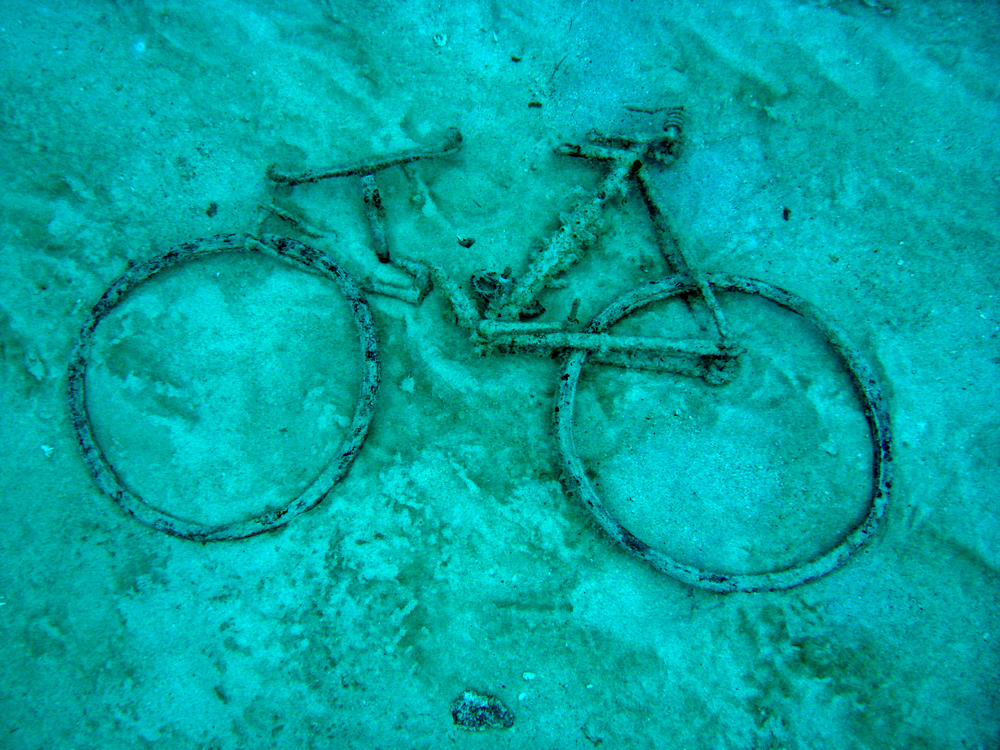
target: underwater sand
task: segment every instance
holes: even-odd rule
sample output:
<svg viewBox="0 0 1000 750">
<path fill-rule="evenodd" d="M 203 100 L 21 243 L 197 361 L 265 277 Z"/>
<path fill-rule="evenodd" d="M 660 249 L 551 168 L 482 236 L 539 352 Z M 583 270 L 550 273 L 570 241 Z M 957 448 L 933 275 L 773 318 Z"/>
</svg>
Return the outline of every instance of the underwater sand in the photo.
<svg viewBox="0 0 1000 750">
<path fill-rule="evenodd" d="M 347 748 L 1000 749 L 1000 10 L 996 3 L 900 0 L 518 2 L 7 2 L 0 4 L 0 395 L 0 748 L 186 749 Z M 553 147 L 678 104 L 686 109 L 684 153 L 673 166 L 654 167 L 657 188 L 680 243 L 703 271 L 757 277 L 806 297 L 840 326 L 881 376 L 893 423 L 895 479 L 886 520 L 873 540 L 830 576 L 781 592 L 717 594 L 666 577 L 615 544 L 563 485 L 550 412 L 561 363 L 547 356 L 478 354 L 437 291 L 419 305 L 371 294 L 382 354 L 382 384 L 369 437 L 347 476 L 320 505 L 275 531 L 239 541 L 201 544 L 155 531 L 130 518 L 97 488 L 82 459 L 66 405 L 67 364 L 81 325 L 108 285 L 131 265 L 191 239 L 259 228 L 262 203 L 276 201 L 323 232 L 315 242 L 357 277 L 395 277 L 373 260 L 358 182 L 350 177 L 275 192 L 265 169 L 310 170 L 419 147 L 456 125 L 465 137 L 460 154 L 387 170 L 379 176 L 392 252 L 441 266 L 462 284 L 478 269 L 520 271 L 575 203 L 601 181 L 597 164 L 554 154 Z M 151 504 L 183 518 L 218 524 L 287 503 L 315 479 L 347 431 L 358 390 L 358 347 L 345 301 L 328 281 L 249 253 L 194 261 L 149 280 L 100 323 L 88 369 L 88 400 L 98 440 L 126 484 Z M 864 415 L 831 351 L 794 316 L 750 299 L 722 299 L 748 352 L 732 385 L 711 387 L 692 379 L 587 366 L 575 407 L 579 453 L 614 513 L 649 544 L 700 568 L 744 574 L 798 563 L 835 544 L 866 510 L 871 457 Z M 669 273 L 635 195 L 608 214 L 598 243 L 541 301 L 558 320 L 579 297 L 584 321 L 626 290 Z M 496 696 L 515 716 L 514 726 L 470 733 L 454 725 L 450 706 L 467 688 Z M 696 312 L 675 303 L 631 321 L 680 337 L 697 331 Z"/>
</svg>

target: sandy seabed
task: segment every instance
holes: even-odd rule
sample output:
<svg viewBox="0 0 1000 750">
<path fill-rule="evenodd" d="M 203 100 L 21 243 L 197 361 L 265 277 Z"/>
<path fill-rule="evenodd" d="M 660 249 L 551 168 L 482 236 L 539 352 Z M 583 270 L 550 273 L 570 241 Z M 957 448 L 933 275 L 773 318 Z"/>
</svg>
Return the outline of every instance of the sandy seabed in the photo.
<svg viewBox="0 0 1000 750">
<path fill-rule="evenodd" d="M 516 2 L 9 2 L 0 3 L 0 394 L 0 503 L 0 746 L 7 748 L 358 748 L 998 749 L 1000 745 L 1000 411 L 1000 146 L 1000 10 L 995 3 L 903 0 Z M 685 107 L 684 150 L 675 165 L 653 167 L 658 194 L 680 244 L 703 271 L 760 278 L 810 299 L 850 336 L 880 376 L 892 415 L 895 480 L 886 519 L 875 539 L 833 574 L 786 591 L 725 595 L 687 587 L 616 547 L 564 485 L 552 435 L 551 403 L 561 364 L 548 356 L 478 354 L 438 292 L 417 305 L 378 293 L 370 296 L 382 354 L 382 383 L 370 435 L 347 476 L 321 504 L 273 533 L 205 545 L 154 531 L 127 516 L 94 484 L 81 457 L 66 405 L 67 366 L 81 325 L 108 285 L 131 265 L 194 238 L 260 230 L 264 203 L 306 218 L 315 244 L 358 277 L 401 282 L 374 260 L 356 178 L 275 190 L 266 168 L 314 169 L 427 146 L 452 126 L 465 136 L 460 154 L 393 168 L 378 175 L 392 253 L 440 266 L 462 284 L 478 269 L 521 271 L 566 213 L 601 182 L 600 166 L 552 152 L 556 144 L 653 120 L 674 105 Z M 102 320 L 88 364 L 88 397 L 97 438 L 124 483 L 154 507 L 213 524 L 281 506 L 311 484 L 348 430 L 358 390 L 358 351 L 347 308 L 335 285 L 269 258 L 248 254 L 195 260 L 152 278 Z M 796 564 L 834 544 L 865 512 L 871 460 L 863 413 L 831 354 L 794 316 L 733 294 L 721 300 L 748 351 L 732 384 L 713 388 L 681 377 L 587 368 L 576 403 L 577 441 L 588 471 L 615 513 L 645 541 L 695 566 L 741 574 Z M 594 248 L 540 301 L 557 320 L 577 298 L 584 321 L 622 292 L 668 273 L 640 200 L 611 207 Z M 468 689 L 495 696 L 516 717 L 512 726 L 471 733 L 454 725 L 451 703 Z M 698 331 L 699 310 L 674 303 L 628 324 L 682 337 Z M 271 216 L 268 230 L 306 235 Z"/>
</svg>

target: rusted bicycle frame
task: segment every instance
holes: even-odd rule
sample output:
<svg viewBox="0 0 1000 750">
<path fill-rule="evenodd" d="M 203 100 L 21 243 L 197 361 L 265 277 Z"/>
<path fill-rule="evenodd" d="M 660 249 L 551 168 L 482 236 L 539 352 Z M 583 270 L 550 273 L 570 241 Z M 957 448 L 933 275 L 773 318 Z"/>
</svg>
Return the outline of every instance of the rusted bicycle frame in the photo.
<svg viewBox="0 0 1000 750">
<path fill-rule="evenodd" d="M 185 244 L 129 269 L 108 288 L 80 330 L 69 369 L 69 408 L 85 462 L 100 487 L 130 514 L 152 527 L 185 538 L 206 541 L 242 538 L 277 527 L 319 503 L 344 475 L 361 447 L 374 412 L 379 378 L 379 353 L 373 318 L 362 291 L 397 297 L 418 305 L 434 287 L 443 293 L 480 352 L 560 353 L 564 359 L 553 408 L 556 442 L 567 488 L 589 508 L 600 525 L 619 545 L 666 574 L 691 585 L 722 592 L 786 589 L 825 575 L 840 566 L 875 534 L 886 512 L 892 480 L 892 440 L 887 408 L 876 373 L 840 329 L 807 300 L 754 278 L 704 274 L 681 249 L 657 200 L 651 165 L 669 166 L 677 160 L 683 141 L 683 110 L 668 109 L 659 127 L 646 134 L 590 134 L 583 143 L 559 145 L 557 153 L 601 163 L 607 172 L 592 197 L 579 201 L 525 271 L 517 277 L 510 270 L 477 272 L 468 288 L 452 279 L 441 266 L 404 257 L 387 246 L 385 209 L 376 179 L 382 170 L 422 160 L 447 157 L 462 149 L 462 134 L 449 129 L 437 147 L 414 150 L 342 166 L 299 173 L 267 171 L 273 185 L 288 187 L 340 177 L 358 178 L 376 259 L 410 277 L 409 285 L 368 277 L 359 286 L 334 258 L 303 241 L 261 231 L 266 217 L 275 217 L 307 237 L 323 236 L 310 223 L 274 202 L 264 205 L 260 230 L 249 234 L 222 235 Z M 211 526 L 178 518 L 148 505 L 122 482 L 94 437 L 85 397 L 86 360 L 97 324 L 134 288 L 166 268 L 209 254 L 260 251 L 334 281 L 349 301 L 361 343 L 362 363 L 361 395 L 348 433 L 331 462 L 312 485 L 287 505 L 236 523 Z M 732 573 L 703 570 L 679 561 L 643 542 L 619 522 L 599 498 L 575 449 L 572 412 L 579 376 L 585 363 L 683 374 L 720 386 L 730 379 L 743 348 L 732 337 L 717 298 L 719 292 L 758 295 L 809 320 L 838 355 L 852 381 L 869 426 L 872 449 L 871 493 L 864 517 L 834 545 L 801 564 L 762 573 Z M 574 264 L 599 237 L 606 207 L 623 199 L 635 187 L 651 219 L 657 245 L 673 274 L 633 289 L 612 302 L 587 326 L 579 326 L 576 302 L 565 319 L 544 323 L 539 295 Z M 676 297 L 702 301 L 712 321 L 706 338 L 671 339 L 615 334 L 611 329 L 618 321 L 656 301 Z"/>
</svg>

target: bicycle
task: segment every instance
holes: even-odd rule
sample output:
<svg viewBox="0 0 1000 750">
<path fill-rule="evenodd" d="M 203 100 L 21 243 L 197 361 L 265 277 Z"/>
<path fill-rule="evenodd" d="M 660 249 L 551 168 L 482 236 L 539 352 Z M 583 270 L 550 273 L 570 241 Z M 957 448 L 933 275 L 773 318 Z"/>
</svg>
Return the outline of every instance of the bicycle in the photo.
<svg viewBox="0 0 1000 750">
<path fill-rule="evenodd" d="M 70 415 L 85 464 L 99 487 L 127 513 L 149 527 L 179 537 L 203 542 L 240 539 L 274 529 L 317 505 L 344 478 L 364 442 L 374 414 L 380 378 L 380 359 L 375 323 L 364 292 L 393 295 L 418 305 L 436 287 L 447 297 L 459 326 L 468 330 L 479 352 L 558 354 L 564 358 L 553 405 L 554 433 L 566 489 L 585 505 L 611 540 L 659 571 L 689 585 L 719 592 L 771 591 L 791 588 L 833 572 L 873 537 L 886 513 L 892 480 L 892 438 L 885 398 L 874 370 L 843 333 L 814 306 L 793 293 L 753 278 L 702 273 L 679 245 L 655 194 L 650 165 L 671 166 L 679 157 L 683 140 L 683 110 L 668 109 L 660 128 L 640 135 L 590 133 L 584 142 L 561 144 L 556 153 L 605 164 L 607 173 L 593 197 L 579 201 L 524 274 L 515 278 L 509 269 L 474 274 L 469 292 L 438 266 L 405 258 L 389 250 L 385 229 L 386 213 L 375 176 L 385 169 L 422 160 L 448 157 L 462 149 L 462 136 L 455 128 L 448 131 L 439 146 L 319 171 L 288 173 L 269 168 L 268 177 L 275 185 L 290 187 L 340 177 L 358 177 L 377 261 L 400 270 L 412 281 L 408 287 L 367 279 L 363 288 L 334 257 L 297 238 L 262 232 L 263 220 L 257 232 L 218 235 L 185 243 L 134 266 L 114 280 L 91 311 L 76 340 L 68 369 L 67 397 Z M 333 281 L 350 304 L 362 354 L 360 395 L 347 434 L 325 469 L 303 492 L 284 505 L 232 523 L 210 524 L 182 519 L 147 503 L 124 484 L 96 439 L 86 400 L 86 362 L 98 323 L 136 287 L 167 269 L 211 254 L 261 252 Z M 717 296 L 724 292 L 761 297 L 806 319 L 817 329 L 848 372 L 867 421 L 872 449 L 871 491 L 864 515 L 836 544 L 801 563 L 760 573 L 727 573 L 697 568 L 652 547 L 624 526 L 599 497 L 574 444 L 573 412 L 579 379 L 585 362 L 690 376 L 721 387 L 731 379 L 743 349 L 731 334 Z M 606 205 L 623 199 L 635 187 L 651 219 L 656 244 L 674 273 L 626 292 L 613 301 L 587 325 L 579 328 L 577 300 L 564 320 L 543 323 L 539 293 L 577 262 L 595 241 Z M 713 336 L 670 341 L 659 337 L 614 335 L 610 327 L 657 301 L 675 298 L 702 303 L 709 312 Z M 303 219 L 272 203 L 261 208 L 304 235 L 317 234 Z"/>
</svg>

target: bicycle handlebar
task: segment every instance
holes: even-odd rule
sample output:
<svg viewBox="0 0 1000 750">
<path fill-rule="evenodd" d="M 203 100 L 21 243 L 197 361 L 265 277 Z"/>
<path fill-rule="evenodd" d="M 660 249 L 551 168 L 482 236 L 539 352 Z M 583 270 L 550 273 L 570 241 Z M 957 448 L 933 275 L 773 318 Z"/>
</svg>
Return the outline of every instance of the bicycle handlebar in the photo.
<svg viewBox="0 0 1000 750">
<path fill-rule="evenodd" d="M 463 138 L 461 133 L 457 127 L 451 127 L 445 133 L 440 144 L 435 148 L 419 148 L 351 165 L 335 167 L 323 170 L 314 170 L 298 173 L 287 173 L 278 171 L 274 165 L 268 166 L 267 175 L 274 183 L 291 186 L 315 182 L 328 178 L 355 175 L 368 175 L 395 166 L 423 159 L 434 158 L 451 154 L 461 150 Z"/>
</svg>

